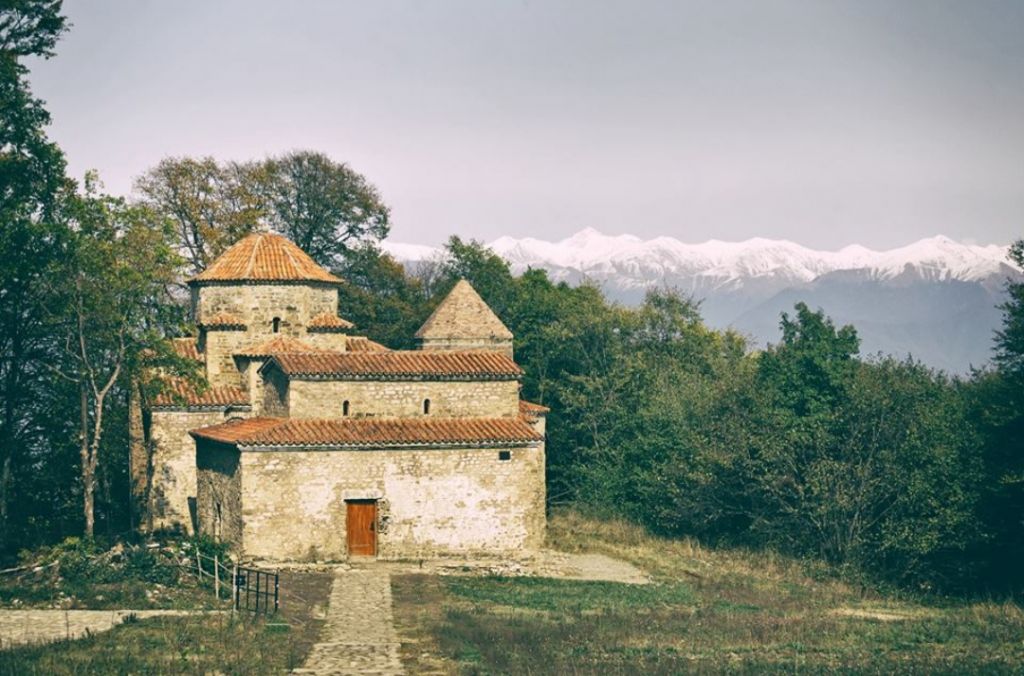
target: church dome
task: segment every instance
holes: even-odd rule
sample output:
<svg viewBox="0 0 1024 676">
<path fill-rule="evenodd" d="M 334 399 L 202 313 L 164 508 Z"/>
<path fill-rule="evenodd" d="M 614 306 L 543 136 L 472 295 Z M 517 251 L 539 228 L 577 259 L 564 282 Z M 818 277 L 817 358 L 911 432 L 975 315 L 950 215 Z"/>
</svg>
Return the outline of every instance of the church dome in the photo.
<svg viewBox="0 0 1024 676">
<path fill-rule="evenodd" d="M 190 280 L 189 284 L 202 284 L 208 282 L 313 282 L 337 284 L 343 281 L 319 265 L 295 244 L 283 236 L 273 233 L 260 232 L 248 235 L 231 246 L 202 272 Z"/>
</svg>

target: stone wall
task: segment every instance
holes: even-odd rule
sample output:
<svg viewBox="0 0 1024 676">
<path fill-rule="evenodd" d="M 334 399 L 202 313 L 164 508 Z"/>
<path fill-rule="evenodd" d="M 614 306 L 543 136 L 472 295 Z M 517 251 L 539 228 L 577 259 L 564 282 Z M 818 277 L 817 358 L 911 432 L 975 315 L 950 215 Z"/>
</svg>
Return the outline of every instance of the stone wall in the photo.
<svg viewBox="0 0 1024 676">
<path fill-rule="evenodd" d="M 279 333 L 300 339 L 306 334 L 305 328 L 311 318 L 324 312 L 336 313 L 338 302 L 338 288 L 332 285 L 304 284 L 238 284 L 206 285 L 200 287 L 194 311 L 196 321 L 200 323 L 218 313 L 225 312 L 240 317 L 253 335 L 266 335 L 268 339 L 273 333 L 273 321 L 275 317 L 280 319 Z"/>
<path fill-rule="evenodd" d="M 323 312 L 337 313 L 337 288 L 329 285 L 305 284 L 234 284 L 201 286 L 194 294 L 195 304 L 193 311 L 196 321 L 200 324 L 219 313 L 224 312 L 235 316 L 246 325 L 246 329 L 211 329 L 203 331 L 201 341 L 206 363 L 206 373 L 211 386 L 235 385 L 244 386 L 233 358 L 235 354 L 263 343 L 278 335 L 288 336 L 308 342 L 312 338 L 323 345 L 322 349 L 344 349 L 344 335 L 334 334 L 328 339 L 321 338 L 326 334 L 307 334 L 306 327 L 311 318 Z M 272 323 L 276 317 L 280 320 L 277 334 Z"/>
<path fill-rule="evenodd" d="M 341 352 L 346 352 L 346 342 L 347 338 L 345 334 L 336 332 L 311 332 L 303 336 L 300 340 L 317 349 Z"/>
<path fill-rule="evenodd" d="M 198 533 L 230 544 L 235 552 L 240 552 L 243 547 L 242 505 L 240 455 L 237 449 L 231 446 L 201 439 L 197 444 L 196 456 Z"/>
<path fill-rule="evenodd" d="M 350 401 L 349 415 L 355 417 L 423 417 L 424 400 L 430 399 L 430 417 L 514 417 L 518 415 L 519 384 L 516 380 L 463 382 L 457 381 L 327 381 L 291 380 L 288 386 L 287 402 L 289 415 L 298 418 L 337 418 L 342 416 L 343 402 Z"/>
<path fill-rule="evenodd" d="M 262 414 L 266 416 L 289 417 L 289 382 L 286 376 L 277 368 L 272 368 L 264 372 L 262 392 L 263 396 L 261 408 Z"/>
<path fill-rule="evenodd" d="M 501 555 L 534 550 L 542 545 L 545 532 L 545 468 L 543 446 L 508 449 L 510 460 L 499 460 L 500 449 L 377 450 L 313 451 L 249 451 L 241 453 L 241 472 L 244 555 L 277 560 L 340 560 L 346 558 L 346 500 L 375 498 L 378 502 L 378 557 L 386 559 L 429 558 L 447 554 Z"/>
<path fill-rule="evenodd" d="M 187 433 L 192 429 L 224 422 L 226 418 L 248 414 L 235 411 L 226 413 L 222 410 L 186 411 L 176 410 L 170 411 L 159 410 L 151 412 L 150 439 L 153 446 L 152 468 L 153 474 L 149 498 L 149 509 L 155 529 L 166 528 L 180 528 L 191 534 L 193 528 L 192 517 L 189 502 L 196 497 L 196 457 L 195 440 Z"/>
<path fill-rule="evenodd" d="M 453 351 L 476 352 L 484 351 L 502 353 L 513 359 L 513 340 L 474 338 L 467 339 L 453 338 L 425 338 L 418 340 L 418 349 L 425 351 Z"/>
<path fill-rule="evenodd" d="M 254 338 L 246 330 L 232 329 L 204 329 L 201 333 L 200 344 L 204 354 L 207 380 L 211 387 L 232 386 L 243 387 L 244 383 L 234 359 L 233 355 L 254 344 Z"/>
</svg>

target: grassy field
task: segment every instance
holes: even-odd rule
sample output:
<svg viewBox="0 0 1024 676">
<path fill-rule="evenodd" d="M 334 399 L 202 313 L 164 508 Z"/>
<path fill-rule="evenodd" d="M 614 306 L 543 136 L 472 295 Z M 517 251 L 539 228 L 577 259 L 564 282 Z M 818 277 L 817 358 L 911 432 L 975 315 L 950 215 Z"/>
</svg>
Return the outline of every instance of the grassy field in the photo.
<svg viewBox="0 0 1024 676">
<path fill-rule="evenodd" d="M 302 664 L 323 625 L 322 611 L 330 590 L 330 574 L 289 572 L 281 576 L 282 596 L 281 612 L 268 620 L 244 614 L 199 615 L 183 617 L 154 618 L 125 623 L 112 630 L 81 639 L 34 646 L 23 646 L 0 651 L 0 675 L 141 674 L 282 674 Z"/>
<path fill-rule="evenodd" d="M 415 641 L 404 657 L 413 669 L 478 674 L 599 674 L 707 672 L 972 673 L 1021 673 L 1024 669 L 1024 611 L 1011 603 L 927 603 L 884 596 L 818 575 L 809 576 L 806 566 L 768 555 L 707 550 L 691 542 L 663 540 L 647 536 L 628 524 L 591 521 L 565 513 L 550 520 L 551 545 L 566 551 L 596 551 L 631 561 L 650 573 L 656 582 L 646 586 L 545 579 L 404 576 L 394 580 L 396 622 Z"/>
<path fill-rule="evenodd" d="M 158 618 L 126 623 L 111 630 L 81 639 L 40 646 L 26 646 L 0 652 L 0 675 L 129 674 L 282 674 L 301 663 L 301 656 L 289 632 L 279 632 L 261 620 L 241 619 L 226 615 Z"/>
</svg>

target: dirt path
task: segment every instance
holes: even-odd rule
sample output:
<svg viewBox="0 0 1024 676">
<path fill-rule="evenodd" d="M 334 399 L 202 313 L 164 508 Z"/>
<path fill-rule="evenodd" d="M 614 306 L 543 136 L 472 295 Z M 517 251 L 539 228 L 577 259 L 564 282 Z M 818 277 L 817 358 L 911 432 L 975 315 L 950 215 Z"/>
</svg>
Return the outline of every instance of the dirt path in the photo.
<svg viewBox="0 0 1024 676">
<path fill-rule="evenodd" d="M 106 631 L 120 624 L 129 617 L 140 619 L 162 616 L 181 616 L 225 612 L 220 611 L 162 610 L 48 610 L 44 609 L 24 610 L 5 610 L 0 610 L 0 648 L 7 648 L 17 644 L 32 643 L 46 643 L 59 640 L 79 638 L 91 633 Z"/>
<path fill-rule="evenodd" d="M 395 675 L 404 673 L 399 657 L 399 642 L 393 623 L 390 575 L 384 568 L 369 568 L 358 570 L 340 570 L 336 573 L 332 587 L 325 625 L 322 630 L 320 640 L 312 646 L 312 650 L 303 667 L 292 672 L 298 674 L 380 674 Z"/>
</svg>

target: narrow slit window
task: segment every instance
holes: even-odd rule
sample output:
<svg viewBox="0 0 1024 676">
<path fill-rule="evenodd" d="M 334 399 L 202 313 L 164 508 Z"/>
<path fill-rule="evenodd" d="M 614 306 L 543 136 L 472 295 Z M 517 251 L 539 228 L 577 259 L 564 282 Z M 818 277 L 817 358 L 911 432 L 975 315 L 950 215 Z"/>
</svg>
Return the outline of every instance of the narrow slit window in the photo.
<svg viewBox="0 0 1024 676">
<path fill-rule="evenodd" d="M 430 413 L 430 409 L 431 403 L 430 399 L 425 399 L 423 402 L 423 414 L 425 415 L 429 415 Z"/>
<path fill-rule="evenodd" d="M 278 317 L 274 317 L 272 321 L 272 327 L 273 333 L 278 333 L 280 330 L 281 319 Z"/>
<path fill-rule="evenodd" d="M 343 416 L 349 416 L 350 410 L 350 402 L 346 399 L 343 403 L 342 408 L 342 412 Z"/>
</svg>

